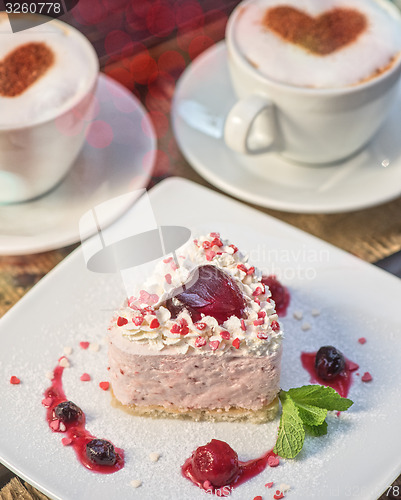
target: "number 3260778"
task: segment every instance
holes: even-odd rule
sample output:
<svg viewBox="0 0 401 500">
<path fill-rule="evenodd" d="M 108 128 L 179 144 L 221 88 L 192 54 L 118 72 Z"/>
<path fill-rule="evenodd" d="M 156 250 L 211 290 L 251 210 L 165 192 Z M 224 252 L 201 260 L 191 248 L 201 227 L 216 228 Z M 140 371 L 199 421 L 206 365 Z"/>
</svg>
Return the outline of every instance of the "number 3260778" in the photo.
<svg viewBox="0 0 401 500">
<path fill-rule="evenodd" d="M 61 3 L 57 2 L 33 2 L 27 3 L 11 2 L 7 2 L 5 6 L 6 6 L 6 13 L 11 14 L 21 13 L 42 14 L 59 14 L 63 13 L 62 7 Z"/>
</svg>

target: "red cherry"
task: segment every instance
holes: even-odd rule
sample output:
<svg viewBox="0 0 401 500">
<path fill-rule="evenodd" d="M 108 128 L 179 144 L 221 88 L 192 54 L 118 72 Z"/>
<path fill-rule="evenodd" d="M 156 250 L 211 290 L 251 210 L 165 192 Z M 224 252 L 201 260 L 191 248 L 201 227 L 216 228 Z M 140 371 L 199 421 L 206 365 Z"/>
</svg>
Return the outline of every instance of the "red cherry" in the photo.
<svg viewBox="0 0 401 500">
<path fill-rule="evenodd" d="M 284 316 L 290 301 L 290 295 L 286 287 L 281 284 L 277 279 L 275 275 L 271 275 L 267 276 L 262 276 L 261 280 L 263 284 L 268 286 L 272 295 L 272 299 L 274 300 L 277 314 Z"/>
<path fill-rule="evenodd" d="M 216 488 L 231 484 L 240 475 L 240 470 L 237 453 L 226 443 L 222 441 L 213 439 L 206 445 L 196 449 L 192 456 L 192 469 L 195 479 L 201 483 L 208 481 Z"/>
<path fill-rule="evenodd" d="M 194 322 L 199 321 L 202 314 L 213 317 L 221 324 L 233 315 L 239 318 L 243 316 L 246 305 L 243 295 L 234 280 L 227 274 L 218 268 L 212 265 L 205 265 L 197 268 L 192 272 L 187 282 L 180 293 L 172 292 L 171 297 L 167 300 L 165 305 L 170 312 L 173 319 L 177 317 L 182 310 L 186 309 L 191 316 Z"/>
</svg>

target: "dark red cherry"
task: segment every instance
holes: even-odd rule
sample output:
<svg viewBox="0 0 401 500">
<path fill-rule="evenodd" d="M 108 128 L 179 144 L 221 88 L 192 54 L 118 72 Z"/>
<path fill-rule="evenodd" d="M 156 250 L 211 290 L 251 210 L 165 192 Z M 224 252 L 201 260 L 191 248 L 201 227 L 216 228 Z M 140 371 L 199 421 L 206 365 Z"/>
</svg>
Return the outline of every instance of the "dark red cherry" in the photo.
<svg viewBox="0 0 401 500">
<path fill-rule="evenodd" d="M 92 439 L 86 446 L 86 454 L 89 460 L 94 463 L 100 465 L 108 465 L 110 466 L 116 463 L 117 458 L 114 447 L 111 442 L 101 439 Z"/>
<path fill-rule="evenodd" d="M 65 401 L 60 403 L 55 407 L 54 411 L 56 418 L 66 423 L 70 422 L 74 422 L 78 420 L 82 415 L 82 411 L 76 404 L 71 401 Z"/>
<path fill-rule="evenodd" d="M 268 276 L 262 276 L 261 282 L 268 286 L 272 295 L 272 299 L 274 300 L 275 304 L 276 311 L 278 315 L 285 315 L 290 299 L 290 295 L 286 287 L 283 286 L 277 279 L 275 275 L 270 275 Z"/>
<path fill-rule="evenodd" d="M 165 305 L 171 313 L 172 318 L 176 318 L 181 311 L 186 309 L 191 316 L 194 322 L 199 321 L 202 313 L 207 316 L 212 316 L 221 324 L 233 315 L 239 318 L 243 316 L 246 305 L 245 299 L 238 286 L 230 276 L 215 266 L 209 265 L 205 265 L 197 268 L 192 272 L 188 280 L 183 286 L 183 290 L 178 293 L 172 292 L 171 297 L 167 300 Z"/>
<path fill-rule="evenodd" d="M 192 456 L 192 471 L 195 479 L 201 483 L 208 481 L 216 488 L 230 484 L 239 476 L 240 470 L 237 453 L 226 443 L 222 441 L 213 439 L 207 444 L 196 449 Z"/>
<path fill-rule="evenodd" d="M 333 346 L 323 346 L 317 351 L 315 359 L 315 370 L 317 375 L 322 379 L 327 381 L 332 380 L 345 369 L 345 360 L 343 354 Z"/>
</svg>

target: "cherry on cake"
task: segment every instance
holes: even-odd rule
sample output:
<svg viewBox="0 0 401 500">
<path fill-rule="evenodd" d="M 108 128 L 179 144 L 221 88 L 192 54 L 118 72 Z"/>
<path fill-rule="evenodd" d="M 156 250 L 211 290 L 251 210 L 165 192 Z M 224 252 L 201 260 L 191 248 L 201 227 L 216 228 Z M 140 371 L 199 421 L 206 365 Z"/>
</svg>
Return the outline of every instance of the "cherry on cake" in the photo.
<svg viewBox="0 0 401 500">
<path fill-rule="evenodd" d="M 218 233 L 211 233 L 187 243 L 176 256 L 167 257 L 157 265 L 152 276 L 133 297 L 128 298 L 112 319 L 109 335 L 109 367 L 114 403 L 132 413 L 141 416 L 191 418 L 195 420 L 264 422 L 273 419 L 277 412 L 282 348 L 282 333 L 269 288 L 262 280 L 262 273 L 250 264 L 236 246 L 221 238 Z"/>
</svg>

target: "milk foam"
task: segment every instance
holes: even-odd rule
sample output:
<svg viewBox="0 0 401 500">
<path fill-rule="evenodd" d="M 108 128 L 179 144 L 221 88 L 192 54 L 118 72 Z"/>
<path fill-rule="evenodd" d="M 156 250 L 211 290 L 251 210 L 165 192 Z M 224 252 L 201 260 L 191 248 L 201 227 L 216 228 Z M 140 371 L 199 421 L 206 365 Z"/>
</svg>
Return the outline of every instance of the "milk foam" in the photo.
<svg viewBox="0 0 401 500">
<path fill-rule="evenodd" d="M 376 71 L 384 69 L 401 50 L 401 18 L 396 18 L 379 2 L 372 0 L 259 0 L 250 4 L 243 5 L 236 21 L 234 35 L 236 45 L 245 58 L 264 75 L 278 82 L 304 87 L 325 88 L 341 87 L 355 84 L 376 75 Z M 367 17 L 367 29 L 352 43 L 324 56 L 314 54 L 299 46 L 285 41 L 278 35 L 262 26 L 262 22 L 266 9 L 283 5 L 293 7 L 315 17 L 334 8 L 356 9 Z"/>
<path fill-rule="evenodd" d="M 88 91 L 94 76 L 97 72 L 97 64 L 91 48 L 82 38 L 83 36 L 68 26 L 57 21 L 48 22 L 25 31 L 13 33 L 6 15 L 0 13 L 0 60 L 4 59 L 8 54 L 18 47 L 33 42 L 43 42 L 53 51 L 55 58 L 53 65 L 42 76 L 20 95 L 13 97 L 0 96 L 0 129 L 5 129 L 29 125 L 53 118 L 68 109 Z"/>
</svg>

